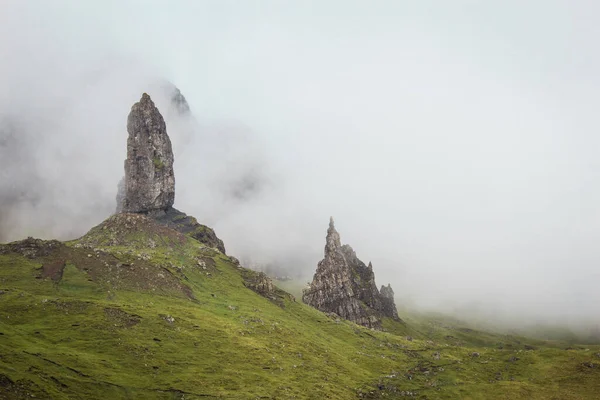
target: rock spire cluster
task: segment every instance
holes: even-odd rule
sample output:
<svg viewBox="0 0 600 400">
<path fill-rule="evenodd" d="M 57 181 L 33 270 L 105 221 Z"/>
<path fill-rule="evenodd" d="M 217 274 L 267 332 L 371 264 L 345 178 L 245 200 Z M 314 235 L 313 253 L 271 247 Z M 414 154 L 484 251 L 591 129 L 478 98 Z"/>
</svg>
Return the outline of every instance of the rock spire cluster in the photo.
<svg viewBox="0 0 600 400">
<path fill-rule="evenodd" d="M 394 301 L 394 294 L 390 285 L 383 287 L 381 292 L 377 289 L 372 264 L 366 265 L 357 257 L 355 251 L 348 245 L 341 245 L 340 235 L 335 228 L 333 218 L 331 218 L 327 232 L 324 259 L 319 262 L 311 284 L 303 293 L 303 301 L 323 312 L 334 313 L 343 318 L 364 326 L 381 330 L 381 321 L 383 317 L 387 317 L 399 320 Z"/>
</svg>

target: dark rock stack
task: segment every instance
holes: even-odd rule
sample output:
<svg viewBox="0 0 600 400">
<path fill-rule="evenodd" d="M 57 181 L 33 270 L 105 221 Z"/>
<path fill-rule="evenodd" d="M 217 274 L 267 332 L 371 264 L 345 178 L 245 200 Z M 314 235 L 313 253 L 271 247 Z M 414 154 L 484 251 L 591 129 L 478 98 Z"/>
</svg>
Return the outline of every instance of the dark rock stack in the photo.
<svg viewBox="0 0 600 400">
<path fill-rule="evenodd" d="M 123 212 L 144 213 L 167 210 L 173 205 L 175 196 L 175 181 L 173 167 L 174 158 L 170 139 L 166 130 L 166 125 L 162 116 L 149 96 L 144 92 L 140 101 L 134 104 L 128 117 L 127 128 L 129 135 L 127 142 L 127 158 L 125 162 L 125 194 L 122 207 Z"/>
<path fill-rule="evenodd" d="M 175 181 L 173 168 L 174 158 L 171 144 L 163 117 L 149 96 L 144 92 L 140 101 L 134 104 L 128 117 L 127 128 L 129 135 L 127 143 L 127 158 L 125 162 L 125 177 L 119 182 L 117 197 L 117 212 L 134 213 L 144 214 L 165 226 L 172 228 L 224 253 L 225 249 L 223 242 L 219 239 L 211 228 L 200 224 L 192 217 L 173 208 L 175 196 Z"/>
<path fill-rule="evenodd" d="M 323 312 L 334 313 L 345 319 L 370 328 L 381 329 L 381 317 L 399 318 L 393 301 L 393 292 L 392 290 L 391 307 L 389 298 L 381 295 L 377 288 L 371 262 L 367 267 L 357 256 L 353 249 L 348 245 L 341 245 L 340 237 L 334 226 L 333 218 L 330 222 L 327 233 L 324 259 L 320 261 L 310 287 L 303 291 L 303 302 L 314 307 Z"/>
<path fill-rule="evenodd" d="M 380 291 L 381 298 L 382 304 L 382 311 L 385 315 L 395 319 L 399 319 L 394 299 L 394 292 L 389 283 L 387 287 L 382 285 Z"/>
</svg>

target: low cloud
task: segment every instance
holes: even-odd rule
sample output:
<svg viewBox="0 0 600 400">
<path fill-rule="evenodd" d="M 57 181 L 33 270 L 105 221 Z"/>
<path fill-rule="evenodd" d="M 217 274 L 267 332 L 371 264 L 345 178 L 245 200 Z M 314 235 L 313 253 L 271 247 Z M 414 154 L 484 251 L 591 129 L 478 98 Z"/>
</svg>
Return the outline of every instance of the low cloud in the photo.
<svg viewBox="0 0 600 400">
<path fill-rule="evenodd" d="M 599 323 L 597 310 L 600 256 L 596 243 L 600 237 L 598 135 L 597 116 L 600 57 L 595 45 L 600 33 L 591 17 L 598 9 L 593 5 L 532 2 L 515 12 L 516 4 L 445 7 L 409 6 L 384 1 L 370 6 L 334 1 L 312 6 L 277 3 L 188 2 L 141 7 L 139 2 L 54 3 L 9 1 L 0 6 L 0 168 L 0 242 L 31 236 L 68 239 L 81 235 L 114 212 L 117 183 L 122 176 L 126 149 L 126 118 L 132 104 L 148 91 L 164 115 L 175 151 L 176 207 L 215 228 L 231 253 L 256 265 L 266 265 L 309 280 L 322 254 L 328 219 L 333 214 L 343 242 L 351 244 L 361 259 L 373 262 L 378 284 L 391 283 L 399 301 L 412 309 L 439 310 L 496 319 L 504 326 L 519 327 L 529 321 L 591 327 Z M 189 112 L 173 99 L 176 86 L 187 101 Z"/>
</svg>

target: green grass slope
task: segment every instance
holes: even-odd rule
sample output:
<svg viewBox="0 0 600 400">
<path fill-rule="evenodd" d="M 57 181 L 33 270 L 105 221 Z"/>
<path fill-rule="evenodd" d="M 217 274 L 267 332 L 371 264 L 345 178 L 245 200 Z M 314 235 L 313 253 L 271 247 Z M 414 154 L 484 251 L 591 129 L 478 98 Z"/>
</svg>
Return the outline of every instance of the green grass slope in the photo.
<svg viewBox="0 0 600 400">
<path fill-rule="evenodd" d="M 600 391 L 600 348 L 591 346 L 566 349 L 564 345 L 478 332 L 431 321 L 406 319 L 406 325 L 385 320 L 385 332 L 377 332 L 326 316 L 278 290 L 274 299 L 267 299 L 247 288 L 244 279 L 253 274 L 226 256 L 182 234 L 156 224 L 141 216 L 125 214 L 111 217 L 79 240 L 65 243 L 28 240 L 0 246 L 0 399 L 38 398 L 61 399 L 219 399 L 293 399 L 411 398 L 435 399 L 546 398 L 567 399 L 594 398 Z"/>
</svg>

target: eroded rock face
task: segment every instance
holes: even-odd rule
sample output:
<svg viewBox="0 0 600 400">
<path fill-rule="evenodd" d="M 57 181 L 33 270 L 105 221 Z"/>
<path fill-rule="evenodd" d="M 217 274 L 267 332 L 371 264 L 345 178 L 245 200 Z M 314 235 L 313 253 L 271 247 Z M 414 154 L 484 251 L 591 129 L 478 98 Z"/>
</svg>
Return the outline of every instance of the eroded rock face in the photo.
<svg viewBox="0 0 600 400">
<path fill-rule="evenodd" d="M 327 233 L 324 259 L 318 263 L 317 270 L 310 285 L 303 293 L 303 301 L 323 312 L 334 313 L 341 317 L 361 325 L 377 329 L 381 329 L 381 317 L 386 316 L 398 319 L 397 313 L 393 315 L 385 311 L 385 305 L 389 302 L 378 292 L 371 262 L 367 267 L 357 256 L 353 249 L 348 245 L 341 245 L 340 237 L 334 226 L 333 218 L 330 222 Z"/>
<path fill-rule="evenodd" d="M 273 302 L 281 307 L 285 308 L 286 301 L 291 301 L 295 302 L 295 297 L 275 286 L 270 278 L 264 273 L 251 270 L 238 265 L 238 269 L 240 270 L 244 285 L 249 289 Z M 237 262 L 237 260 L 230 257 L 231 261 Z"/>
<path fill-rule="evenodd" d="M 267 275 L 262 272 L 258 272 L 253 279 L 247 279 L 245 282 L 245 286 L 258 293 L 266 297 L 270 295 L 274 292 L 274 287 L 271 279 Z"/>
<path fill-rule="evenodd" d="M 178 231 L 224 253 L 225 249 L 223 242 L 219 239 L 211 228 L 198 223 L 196 219 L 172 207 L 175 195 L 174 186 L 174 172 L 173 168 L 174 158 L 170 140 L 166 130 L 164 119 L 148 95 L 144 93 L 140 101 L 133 106 L 128 118 L 127 128 L 129 132 L 127 158 L 125 162 L 125 175 L 118 184 L 116 213 L 134 213 L 143 214 L 162 225 Z M 187 107 L 187 103 L 177 88 L 172 100 L 182 107 Z"/>
<path fill-rule="evenodd" d="M 22 240 L 9 243 L 4 245 L 0 245 L 0 254 L 5 254 L 9 252 L 12 252 L 20 254 L 30 259 L 33 259 L 47 256 L 57 249 L 64 247 L 64 244 L 56 240 L 45 240 L 29 237 Z"/>
<path fill-rule="evenodd" d="M 394 292 L 389 283 L 387 287 L 382 285 L 380 291 L 382 303 L 382 311 L 385 316 L 395 319 L 399 319 L 394 299 Z"/>
<path fill-rule="evenodd" d="M 164 211 L 150 213 L 149 216 L 150 217 L 160 224 L 176 230 L 191 237 L 208 246 L 217 249 L 225 255 L 225 247 L 223 241 L 217 237 L 213 229 L 207 226 L 201 224 L 193 217 L 189 216 L 182 212 L 172 207 L 171 207 Z"/>
<path fill-rule="evenodd" d="M 139 102 L 133 105 L 127 121 L 127 130 L 129 135 L 127 143 L 127 158 L 125 162 L 124 194 L 121 207 L 117 207 L 122 212 L 145 213 L 161 210 L 166 210 L 173 205 L 175 196 L 175 183 L 173 167 L 174 158 L 170 139 L 167 134 L 165 121 L 148 94 L 144 93 Z"/>
</svg>

